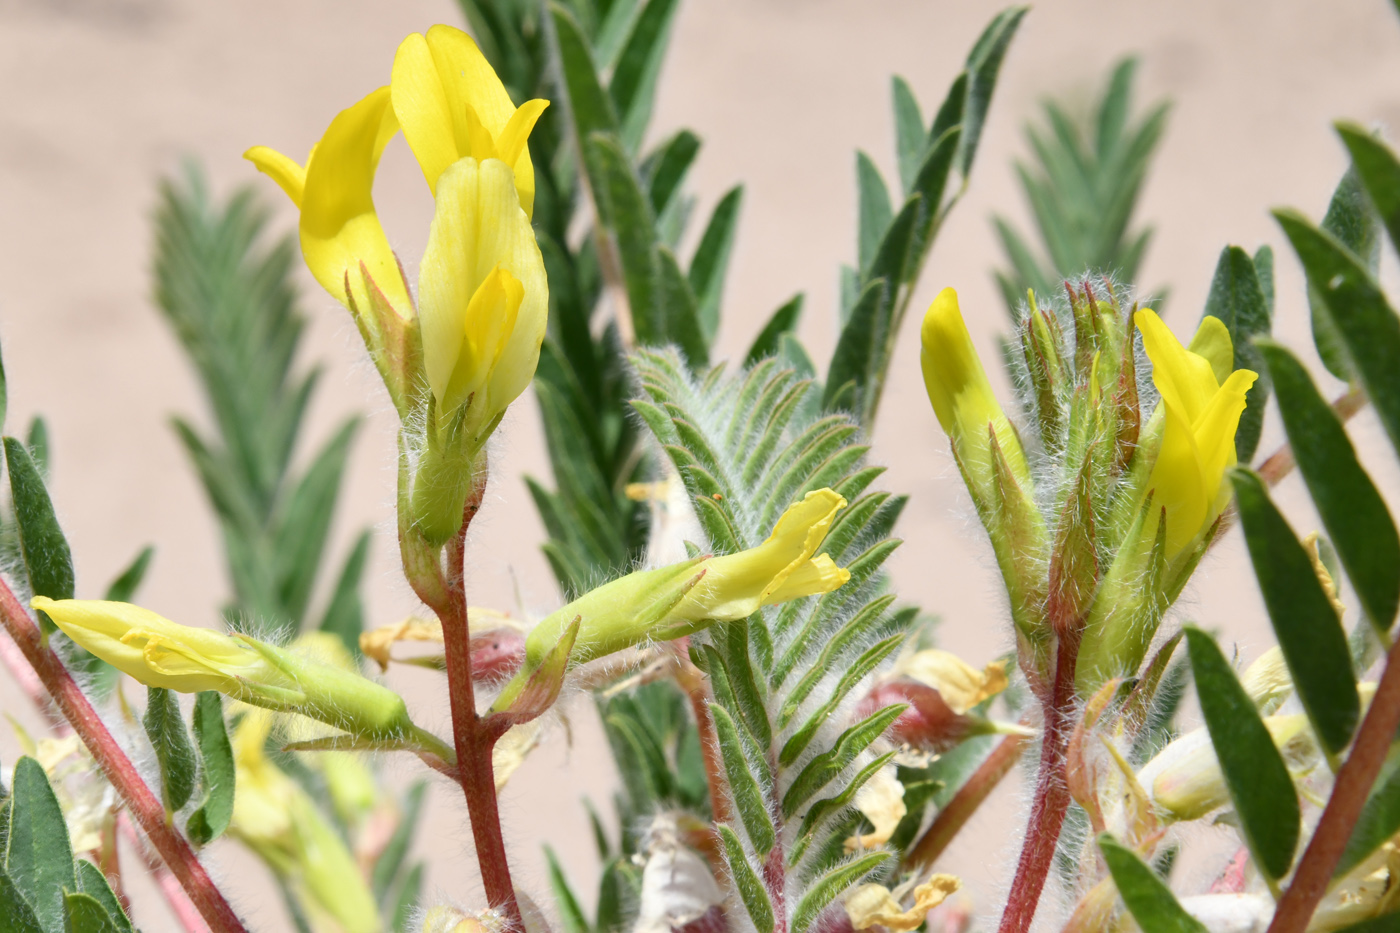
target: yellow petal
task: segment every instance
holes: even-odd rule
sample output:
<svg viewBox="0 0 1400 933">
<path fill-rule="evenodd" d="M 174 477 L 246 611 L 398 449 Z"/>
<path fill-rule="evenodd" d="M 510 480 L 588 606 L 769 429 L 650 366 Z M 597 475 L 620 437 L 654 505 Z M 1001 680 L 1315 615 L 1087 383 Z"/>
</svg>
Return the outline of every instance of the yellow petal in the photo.
<svg viewBox="0 0 1400 933">
<path fill-rule="evenodd" d="M 266 146 L 255 146 L 244 152 L 244 158 L 249 160 L 262 172 L 274 180 L 284 191 L 297 207 L 301 208 L 306 174 L 306 169 L 290 158 Z"/>
<path fill-rule="evenodd" d="M 514 328 L 524 293 L 522 283 L 498 265 L 479 286 L 469 302 L 465 321 L 462 348 L 441 404 L 441 415 L 448 415 L 473 395 L 480 393 L 501 356 Z M 500 411 L 491 398 L 477 399 L 492 411 Z"/>
<path fill-rule="evenodd" d="M 1169 559 L 1193 540 L 1205 521 L 1214 492 L 1208 492 L 1192 427 L 1176 405 L 1167 401 L 1164 394 L 1165 419 L 1160 449 L 1148 483 L 1149 490 L 1155 490 L 1153 503 L 1166 511 L 1166 550 Z"/>
<path fill-rule="evenodd" d="M 1193 425 L 1193 432 L 1200 459 L 1202 480 L 1212 502 L 1209 520 L 1213 520 L 1228 499 L 1230 489 L 1222 487 L 1224 470 L 1237 461 L 1234 440 L 1240 418 L 1246 406 L 1246 394 L 1257 378 L 1257 374 L 1248 370 L 1237 370 L 1231 374 Z M 1219 499 L 1218 493 L 1223 493 L 1225 499 Z"/>
<path fill-rule="evenodd" d="M 473 147 L 471 127 L 466 115 L 469 105 L 477 122 L 498 145 L 516 110 L 500 80 L 470 37 L 459 29 L 437 24 L 425 36 L 414 34 L 402 42 L 395 60 L 392 78 L 394 108 L 403 127 L 404 133 L 429 185 L 436 195 L 440 175 L 459 159 L 470 156 L 480 161 L 496 155 Z M 527 147 L 522 146 L 519 158 L 509 164 L 514 171 L 520 204 L 528 216 L 532 214 L 535 185 L 533 169 Z"/>
<path fill-rule="evenodd" d="M 1184 347 L 1154 312 L 1150 310 L 1137 311 L 1134 319 L 1143 336 L 1144 349 L 1151 360 L 1153 381 L 1164 401 L 1173 404 L 1188 424 L 1195 422 L 1219 387 L 1210 361 Z"/>
<path fill-rule="evenodd" d="M 509 165 L 517 166 L 522 156 L 526 154 L 528 139 L 538 119 L 549 105 L 549 101 L 541 99 L 531 99 L 516 110 L 496 140 L 495 145 L 500 158 Z M 522 193 L 522 204 L 527 202 Z"/>
<path fill-rule="evenodd" d="M 908 911 L 904 910 L 888 889 L 878 884 L 865 884 L 856 888 L 847 896 L 845 907 L 853 928 L 857 931 L 879 926 L 895 931 L 912 931 L 924 924 L 927 913 L 960 888 L 960 880 L 953 875 L 937 874 L 914 890 L 915 903 Z"/>
<path fill-rule="evenodd" d="M 348 306 L 351 300 L 362 310 L 371 305 L 360 271 L 361 263 L 392 306 L 406 316 L 411 313 L 411 305 L 399 266 L 378 219 L 372 200 L 372 185 L 379 158 L 397 123 L 389 104 L 389 88 L 380 88 L 337 116 L 326 131 L 306 169 L 300 229 L 303 252 L 309 269 L 324 288 Z"/>
<path fill-rule="evenodd" d="M 1228 329 L 1223 322 L 1214 316 L 1206 315 L 1202 320 L 1188 347 L 1189 351 L 1206 359 L 1210 364 L 1217 383 L 1223 384 L 1234 368 L 1234 358 L 1232 340 Z"/>
<path fill-rule="evenodd" d="M 850 580 L 849 571 L 836 565 L 829 555 L 822 554 L 802 563 L 786 577 L 780 585 L 763 597 L 762 605 L 771 605 L 794 599 L 831 592 Z"/>
<path fill-rule="evenodd" d="M 452 165 L 439 180 L 436 211 L 420 270 L 420 308 L 425 370 L 435 397 L 443 404 L 462 400 L 452 394 L 462 386 L 451 384 L 465 345 L 470 304 L 485 279 L 499 266 L 521 285 L 521 298 L 510 337 L 495 359 L 496 376 L 489 393 L 492 405 L 506 405 L 523 391 L 533 374 L 547 318 L 548 294 L 543 261 L 528 220 L 519 205 L 510 168 L 497 159 L 480 163 L 467 157 Z"/>
<path fill-rule="evenodd" d="M 925 649 L 901 658 L 896 662 L 892 673 L 906 676 L 937 690 L 951 709 L 960 715 L 1006 689 L 1009 683 L 1003 662 L 992 662 L 980 671 L 952 653 L 941 649 Z"/>
<path fill-rule="evenodd" d="M 854 798 L 854 806 L 872 824 L 872 832 L 846 839 L 843 847 L 848 852 L 878 847 L 888 842 L 908 812 L 904 799 L 904 787 L 896 777 L 893 766 L 888 766 L 880 770 L 863 785 Z"/>
</svg>

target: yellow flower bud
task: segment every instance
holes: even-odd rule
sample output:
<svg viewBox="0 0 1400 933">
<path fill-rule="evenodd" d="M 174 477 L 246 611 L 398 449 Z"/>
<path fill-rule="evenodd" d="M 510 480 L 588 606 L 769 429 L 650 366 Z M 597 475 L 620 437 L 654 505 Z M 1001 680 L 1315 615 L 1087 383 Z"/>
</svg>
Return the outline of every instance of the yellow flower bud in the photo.
<svg viewBox="0 0 1400 933">
<path fill-rule="evenodd" d="M 1164 418 L 1159 451 L 1146 487 L 1154 492 L 1153 508 L 1165 511 L 1167 560 L 1182 552 L 1206 532 L 1229 501 L 1230 489 L 1223 481 L 1225 470 L 1236 462 L 1234 435 L 1246 404 L 1245 395 L 1258 377 L 1248 369 L 1231 372 L 1222 380 L 1219 373 L 1228 371 L 1232 354 L 1228 330 L 1214 317 L 1205 317 L 1191 350 L 1183 346 L 1154 312 L 1141 309 L 1134 318 L 1153 366 L 1153 381 L 1161 395 Z"/>
<path fill-rule="evenodd" d="M 837 512 L 847 504 L 844 498 L 829 488 L 811 492 L 784 512 L 768 538 L 761 545 L 730 555 L 698 558 L 658 569 L 634 572 L 593 590 L 543 619 L 527 637 L 525 665 L 499 696 L 494 708 L 504 710 L 519 694 L 527 681 L 575 619 L 581 621 L 571 657 L 574 663 L 583 663 L 649 640 L 668 640 L 691 634 L 713 623 L 747 618 L 762 607 L 797 598 L 829 592 L 844 584 L 851 576 L 824 554 L 817 554 Z"/>
<path fill-rule="evenodd" d="M 1030 473 L 1019 439 L 996 398 L 963 320 L 955 290 L 944 287 L 931 305 L 923 320 L 921 363 L 927 392 L 940 424 L 953 442 L 955 451 L 964 464 L 964 470 L 978 476 L 991 473 L 989 431 L 994 434 L 1017 479 L 1026 489 L 1030 489 Z"/>
<path fill-rule="evenodd" d="M 403 737 L 415 731 L 401 696 L 353 672 L 313 661 L 241 634 L 230 635 L 208 629 L 180 625 L 130 603 L 89 600 L 56 600 L 35 596 L 30 605 L 48 614 L 63 632 L 83 648 L 146 685 L 188 693 L 213 690 L 247 703 L 278 711 L 300 713 L 360 737 L 384 739 Z"/>
</svg>

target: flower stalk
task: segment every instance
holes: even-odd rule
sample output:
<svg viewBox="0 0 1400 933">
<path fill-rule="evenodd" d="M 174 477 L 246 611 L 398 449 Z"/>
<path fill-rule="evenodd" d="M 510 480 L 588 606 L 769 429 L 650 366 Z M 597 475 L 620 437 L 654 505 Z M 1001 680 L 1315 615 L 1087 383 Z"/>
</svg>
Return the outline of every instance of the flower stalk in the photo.
<svg viewBox="0 0 1400 933">
<path fill-rule="evenodd" d="M 247 933 L 246 929 L 200 862 L 190 845 L 166 819 L 165 806 L 150 789 L 59 658 L 46 646 L 39 629 L 6 583 L 0 579 L 0 623 L 14 641 L 63 716 L 85 744 L 105 776 L 122 797 L 134 819 L 149 838 L 213 933 Z"/>
</svg>

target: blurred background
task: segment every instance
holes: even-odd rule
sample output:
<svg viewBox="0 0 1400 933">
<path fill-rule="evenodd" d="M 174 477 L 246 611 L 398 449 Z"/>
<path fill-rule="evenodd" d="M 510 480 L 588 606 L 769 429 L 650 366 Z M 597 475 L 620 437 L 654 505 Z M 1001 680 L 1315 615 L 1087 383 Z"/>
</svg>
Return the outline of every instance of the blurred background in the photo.
<svg viewBox="0 0 1400 933">
<path fill-rule="evenodd" d="M 0 0 L 0 325 L 14 426 L 41 412 L 50 423 L 54 498 L 77 559 L 78 595 L 95 598 L 143 544 L 157 547 L 140 602 L 182 623 L 214 625 L 227 592 L 218 535 L 206 498 L 169 423 L 173 414 L 210 422 L 191 369 L 151 300 L 151 222 L 158 180 L 197 158 L 218 196 L 252 183 L 274 209 L 278 233 L 295 230 L 292 206 L 239 155 L 254 143 L 302 157 L 336 112 L 386 81 L 398 41 L 437 22 L 464 24 L 453 0 L 251 0 L 224 4 L 176 0 Z M 1400 127 L 1400 18 L 1383 0 L 1136 3 L 1054 0 L 1028 14 L 1004 64 L 968 193 L 952 214 L 924 273 L 916 311 L 951 284 L 995 380 L 996 336 L 1007 320 L 992 269 L 1005 265 L 990 215 L 1032 226 L 1011 162 L 1028 154 L 1023 128 L 1049 94 L 1087 111 L 1117 59 L 1138 54 L 1137 110 L 1169 98 L 1173 109 L 1135 218 L 1156 228 L 1137 281 L 1171 287 L 1164 317 L 1184 337 L 1195 328 L 1221 247 L 1273 245 L 1278 258 L 1275 332 L 1321 374 L 1309 335 L 1303 279 L 1267 209 L 1291 204 L 1318 218 L 1347 164 L 1332 119 Z M 799 290 L 808 294 L 801 334 L 815 359 L 827 359 L 836 337 L 837 265 L 855 258 L 855 149 L 866 149 L 888 178 L 896 178 L 889 78 L 903 74 L 928 110 L 939 100 L 997 3 L 896 0 L 690 0 L 676 21 L 650 133 L 656 140 L 685 125 L 705 140 L 689 182 L 702 216 L 739 180 L 747 191 L 726 290 L 720 349 L 740 357 L 772 310 Z M 874 440 L 873 460 L 891 466 L 882 483 L 912 497 L 899 529 L 907 542 L 891 563 L 898 592 L 941 616 L 940 643 L 979 667 L 1011 646 L 992 560 L 925 397 L 917 363 L 917 315 L 910 315 Z M 346 478 L 331 560 L 338 563 L 359 527 L 373 525 L 366 625 L 398 621 L 417 607 L 400 574 L 392 524 L 395 418 L 347 314 L 300 269 L 310 326 L 302 354 L 327 366 L 306 438 L 318 447 L 348 413 L 367 413 Z M 595 891 L 597 868 L 582 797 L 605 806 L 616 781 L 590 701 L 575 701 L 505 790 L 502 807 L 520 885 L 547 904 L 542 843 L 552 844 L 581 892 Z M 534 401 L 522 399 L 495 437 L 488 502 L 472 529 L 471 600 L 526 616 L 554 609 L 559 593 L 538 547 L 545 534 L 520 475 L 548 475 Z M 1221 630 L 1246 661 L 1272 640 L 1237 531 L 1214 550 L 1175 614 Z M 964 877 L 980 910 L 995 905 L 1015 858 L 1022 797 L 1012 779 L 944 861 Z M 480 904 L 465 810 L 455 789 L 435 780 L 417 848 L 429 861 L 428 898 Z M 401 139 L 386 152 L 374 195 L 391 240 L 414 278 L 433 203 Z M 256 930 L 282 930 L 285 922 L 261 865 L 224 842 L 207 856 Z M 447 724 L 445 684 L 436 674 L 390 671 L 425 726 Z M 1389 500 L 1400 501 L 1399 481 L 1375 421 L 1363 412 L 1352 431 Z M 1300 533 L 1317 526 L 1296 477 L 1277 494 Z M 0 684 L 0 707 L 34 731 L 42 720 L 8 680 Z M 138 924 L 165 930 L 164 907 L 138 889 Z M 396 783 L 416 774 L 415 762 L 389 759 L 382 765 Z M 18 746 L 0 727 L 0 761 L 13 762 Z M 1281 429 L 1269 421 L 1260 454 L 1279 445 Z"/>
</svg>

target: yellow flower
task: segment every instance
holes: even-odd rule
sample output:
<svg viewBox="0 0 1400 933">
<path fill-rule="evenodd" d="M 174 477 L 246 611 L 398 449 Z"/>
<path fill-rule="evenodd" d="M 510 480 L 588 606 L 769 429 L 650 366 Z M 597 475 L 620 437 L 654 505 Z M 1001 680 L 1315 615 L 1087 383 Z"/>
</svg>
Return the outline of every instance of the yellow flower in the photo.
<svg viewBox="0 0 1400 933">
<path fill-rule="evenodd" d="M 998 444 L 1016 476 L 1027 489 L 1030 483 L 1029 470 L 1019 439 L 994 394 L 960 312 L 956 291 L 945 287 L 933 301 L 923 320 L 921 363 L 927 392 L 940 424 L 953 442 L 954 448 L 966 471 L 979 476 L 991 471 L 989 433 L 994 433 Z"/>
<path fill-rule="evenodd" d="M 1236 462 L 1234 438 L 1248 391 L 1258 375 L 1245 369 L 1227 373 L 1231 356 L 1229 333 L 1218 319 L 1205 317 L 1190 350 L 1182 345 L 1152 310 L 1137 311 L 1135 321 L 1143 336 L 1144 347 L 1153 365 L 1153 381 L 1161 396 L 1164 419 L 1160 449 L 1147 485 L 1154 492 L 1153 507 L 1165 510 L 1167 559 L 1183 551 L 1214 522 L 1229 500 L 1230 489 L 1223 481 L 1225 470 Z"/>
<path fill-rule="evenodd" d="M 845 903 L 846 912 L 853 928 L 858 931 L 878 927 L 893 931 L 913 931 L 924 925 L 928 912 L 939 905 L 960 888 L 961 882 L 955 875 L 935 874 L 913 890 L 914 904 L 906 910 L 887 887 L 873 883 L 861 885 L 848 894 Z"/>
<path fill-rule="evenodd" d="M 835 590 L 851 578 L 847 569 L 837 567 L 829 555 L 817 554 L 837 512 L 847 504 L 844 498 L 830 488 L 809 492 L 802 500 L 789 506 L 763 544 L 733 554 L 715 557 L 701 557 L 657 569 L 634 572 L 595 589 L 544 618 L 527 636 L 524 667 L 502 692 L 493 708 L 504 709 L 513 701 L 575 619 L 580 621 L 570 660 L 579 664 L 648 641 L 667 640 L 689 635 L 713 623 L 747 618 L 763 606 Z"/>
<path fill-rule="evenodd" d="M 380 155 L 399 128 L 387 87 L 381 87 L 335 117 L 318 144 L 313 147 L 304 166 L 266 146 L 254 146 L 244 156 L 276 182 L 300 210 L 299 236 L 307 266 L 320 284 L 341 303 L 363 312 L 371 306 L 370 289 L 376 287 L 394 310 L 407 319 L 414 313 L 405 280 L 376 213 L 371 194 Z"/>
<path fill-rule="evenodd" d="M 420 271 L 419 308 L 426 376 L 436 402 L 439 425 L 468 403 L 467 430 L 474 436 L 490 425 L 529 384 L 535 369 L 548 318 L 548 287 L 542 258 L 529 221 L 517 198 L 515 177 L 506 163 L 494 158 L 480 160 L 467 156 L 445 169 L 437 180 L 437 206 Z"/>
<path fill-rule="evenodd" d="M 378 933 L 382 928 L 375 900 L 356 861 L 341 835 L 333 828 L 304 789 L 266 757 L 264 750 L 272 727 L 272 715 L 264 710 L 250 710 L 242 716 L 232 738 L 236 769 L 236 790 L 230 833 L 249 848 L 289 885 L 317 930 L 342 930 L 348 933 Z"/>
<path fill-rule="evenodd" d="M 549 102 L 536 98 L 516 109 L 499 78 L 471 38 L 461 30 L 445 25 L 434 25 L 425 35 L 415 33 L 404 40 L 395 55 L 391 84 L 393 107 L 405 136 L 434 194 L 439 197 L 440 176 L 452 165 L 467 156 L 480 161 L 499 159 L 512 171 L 521 206 L 528 217 L 532 216 L 535 188 L 534 171 L 526 143 L 535 123 Z"/>
<path fill-rule="evenodd" d="M 208 629 L 180 625 L 130 603 L 90 600 L 61 600 L 35 596 L 30 606 L 48 614 L 63 632 L 83 648 L 146 685 L 189 693 L 213 690 L 244 702 L 281 712 L 297 712 L 360 737 L 386 739 L 416 733 L 401 696 L 355 673 L 307 659 L 241 634 L 229 635 Z"/>
</svg>

